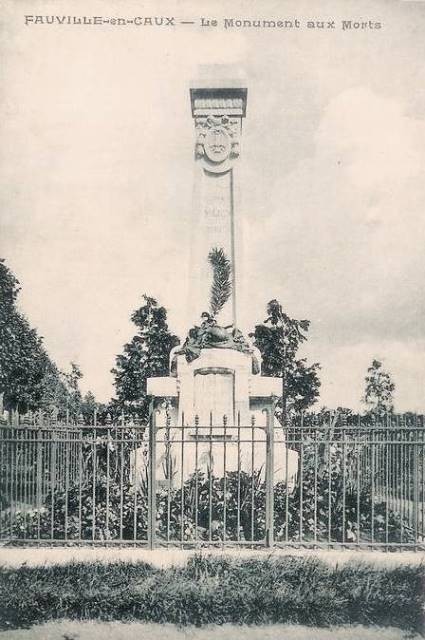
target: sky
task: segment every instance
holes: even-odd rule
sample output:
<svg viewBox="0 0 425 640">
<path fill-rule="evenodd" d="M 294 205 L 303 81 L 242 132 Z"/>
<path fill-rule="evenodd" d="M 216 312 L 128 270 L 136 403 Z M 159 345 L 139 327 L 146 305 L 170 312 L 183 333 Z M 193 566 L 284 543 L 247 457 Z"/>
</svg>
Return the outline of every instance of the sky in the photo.
<svg viewBox="0 0 425 640">
<path fill-rule="evenodd" d="M 113 395 L 111 368 L 124 343 L 134 334 L 129 314 L 141 304 L 143 292 L 156 297 L 168 310 L 170 328 L 182 337 L 197 318 L 186 318 L 192 212 L 194 135 L 188 88 L 200 64 L 237 64 L 247 79 L 248 101 L 238 179 L 241 198 L 239 216 L 243 226 L 243 264 L 237 268 L 243 277 L 238 293 L 240 326 L 246 333 L 265 318 L 266 301 L 278 297 L 289 316 L 311 320 L 310 336 L 302 355 L 322 364 L 320 405 L 359 407 L 367 368 L 375 357 L 383 362 L 396 384 L 396 410 L 425 411 L 424 205 L 425 201 L 425 3 L 404 0 L 324 2 L 296 1 L 225 2 L 82 2 L 6 0 L 1 17 L 1 115 L 0 253 L 21 282 L 20 307 L 43 337 L 52 359 L 65 369 L 72 360 L 82 366 L 84 391 L 91 389 L 100 401 Z M 24 24 L 24 15 L 126 16 L 176 16 L 175 28 Z M 224 28 L 223 18 L 300 19 L 300 29 Z M 341 29 L 342 19 L 381 22 L 381 29 Z M 309 20 L 335 20 L 336 29 L 307 29 Z M 217 28 L 199 27 L 201 16 L 218 19 Z M 181 25 L 179 20 L 194 20 L 195 25 Z"/>
</svg>

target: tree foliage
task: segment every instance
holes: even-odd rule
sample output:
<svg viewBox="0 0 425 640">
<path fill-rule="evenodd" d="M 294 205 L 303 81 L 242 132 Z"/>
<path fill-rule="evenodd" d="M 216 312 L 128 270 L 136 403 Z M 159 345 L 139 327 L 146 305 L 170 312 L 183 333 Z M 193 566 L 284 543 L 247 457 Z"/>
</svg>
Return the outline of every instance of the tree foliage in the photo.
<svg viewBox="0 0 425 640">
<path fill-rule="evenodd" d="M 255 346 L 260 350 L 262 357 L 262 375 L 282 378 L 282 397 L 278 405 L 278 413 L 290 411 L 297 413 L 310 407 L 315 403 L 319 395 L 320 381 L 318 375 L 320 367 L 319 363 L 308 364 L 306 358 L 297 358 L 297 353 L 301 344 L 307 340 L 307 334 L 310 324 L 309 320 L 298 320 L 291 318 L 283 312 L 282 307 L 277 300 L 271 300 L 267 306 L 267 317 L 262 324 L 256 325 L 253 335 Z"/>
<path fill-rule="evenodd" d="M 147 378 L 151 377 L 169 375 L 169 358 L 171 349 L 179 343 L 179 339 L 169 331 L 167 321 L 167 312 L 154 298 L 144 295 L 144 304 L 131 315 L 131 319 L 137 328 L 137 333 L 129 342 L 124 345 L 123 353 L 116 357 L 116 366 L 112 370 L 114 377 L 117 399 L 114 404 L 116 409 L 138 415 L 145 419 L 148 415 L 148 400 L 146 394 Z"/>
<path fill-rule="evenodd" d="M 84 424 L 89 425 L 94 424 L 94 415 L 98 412 L 100 405 L 96 400 L 94 394 L 89 390 L 82 399 L 80 409 L 80 414 L 83 418 Z"/>
<path fill-rule="evenodd" d="M 367 405 L 369 413 L 380 417 L 393 412 L 393 395 L 395 390 L 395 386 L 389 373 L 383 369 L 382 362 L 374 359 L 371 365 L 368 369 L 365 379 L 365 393 L 362 400 Z"/>
<path fill-rule="evenodd" d="M 20 290 L 19 282 L 4 262 L 0 260 L 0 392 L 6 409 L 24 413 L 30 410 L 35 411 L 40 409 L 46 412 L 65 415 L 66 411 L 74 416 L 78 411 L 78 406 L 81 396 L 78 387 L 78 381 L 82 375 L 76 364 L 71 364 L 71 373 L 61 372 L 50 358 L 44 346 L 42 338 L 18 309 L 16 305 L 18 294 Z"/>
</svg>

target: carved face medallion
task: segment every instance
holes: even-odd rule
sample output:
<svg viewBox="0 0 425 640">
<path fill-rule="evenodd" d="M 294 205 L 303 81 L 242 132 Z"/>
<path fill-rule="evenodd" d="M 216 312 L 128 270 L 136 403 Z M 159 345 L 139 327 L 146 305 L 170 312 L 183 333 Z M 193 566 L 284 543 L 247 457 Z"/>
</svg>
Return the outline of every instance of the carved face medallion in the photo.
<svg viewBox="0 0 425 640">
<path fill-rule="evenodd" d="M 208 158 L 213 162 L 218 163 L 224 161 L 229 156 L 231 148 L 231 142 L 229 134 L 223 126 L 216 126 L 209 129 L 205 137 L 204 146 L 205 152 Z"/>
</svg>

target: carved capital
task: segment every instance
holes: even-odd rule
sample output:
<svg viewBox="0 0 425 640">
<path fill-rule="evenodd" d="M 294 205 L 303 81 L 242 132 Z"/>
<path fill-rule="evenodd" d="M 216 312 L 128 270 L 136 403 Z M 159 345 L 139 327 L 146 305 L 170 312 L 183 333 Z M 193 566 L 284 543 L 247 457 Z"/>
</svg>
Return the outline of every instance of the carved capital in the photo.
<svg viewBox="0 0 425 640">
<path fill-rule="evenodd" d="M 238 157 L 240 152 L 240 143 L 241 119 L 225 115 L 216 116 L 212 115 L 204 115 L 195 117 L 195 129 L 196 133 L 195 152 L 196 158 L 204 158 L 206 162 L 216 166 L 224 163 L 228 160 L 234 159 Z"/>
</svg>

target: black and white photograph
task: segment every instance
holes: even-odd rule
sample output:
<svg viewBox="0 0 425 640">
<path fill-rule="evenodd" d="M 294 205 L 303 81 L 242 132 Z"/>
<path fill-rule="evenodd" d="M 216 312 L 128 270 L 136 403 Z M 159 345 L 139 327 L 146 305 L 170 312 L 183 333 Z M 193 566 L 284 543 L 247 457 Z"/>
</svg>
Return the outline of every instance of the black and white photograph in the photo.
<svg viewBox="0 0 425 640">
<path fill-rule="evenodd" d="M 421 640 L 425 628 L 425 0 L 22 0 L 1 0 L 0 13 L 0 640 L 397 640 Z"/>
</svg>

